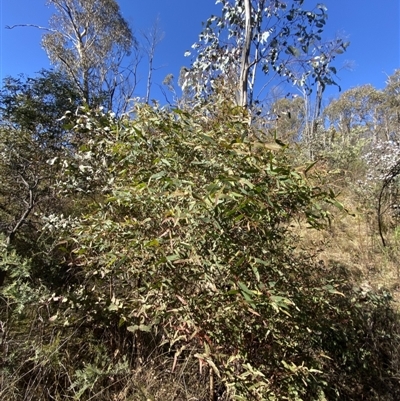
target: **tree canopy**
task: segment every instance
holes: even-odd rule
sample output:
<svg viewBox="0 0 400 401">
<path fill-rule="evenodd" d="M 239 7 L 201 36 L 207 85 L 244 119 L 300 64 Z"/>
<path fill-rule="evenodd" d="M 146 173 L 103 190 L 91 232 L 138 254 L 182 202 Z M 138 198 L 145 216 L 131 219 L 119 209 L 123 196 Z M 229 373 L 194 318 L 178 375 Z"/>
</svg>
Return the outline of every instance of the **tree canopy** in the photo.
<svg viewBox="0 0 400 401">
<path fill-rule="evenodd" d="M 213 90 L 216 77 L 223 76 L 233 80 L 236 102 L 243 107 L 251 106 L 256 99 L 255 94 L 256 75 L 262 72 L 271 82 L 278 76 L 309 91 L 315 83 L 322 92 L 326 85 L 335 84 L 336 68 L 330 65 L 337 55 L 343 53 L 349 44 L 340 38 L 330 41 L 323 41 L 321 36 L 327 19 L 326 7 L 320 3 L 312 10 L 302 9 L 303 0 L 284 1 L 254 0 L 219 0 L 222 6 L 222 17 L 212 15 L 206 22 L 197 42 L 193 46 L 195 57 L 191 68 L 184 74 L 183 87 L 191 90 L 195 96 L 202 98 Z"/>
<path fill-rule="evenodd" d="M 81 95 L 88 104 L 96 105 L 104 101 L 108 109 L 112 109 L 114 99 L 118 87 L 128 77 L 124 76 L 122 82 L 120 77 L 122 64 L 127 56 L 135 49 L 136 41 L 127 22 L 122 16 L 117 2 L 113 0 L 48 0 L 49 4 L 55 7 L 56 13 L 51 17 L 49 30 L 43 37 L 42 43 L 52 63 L 65 72 L 75 84 Z"/>
</svg>

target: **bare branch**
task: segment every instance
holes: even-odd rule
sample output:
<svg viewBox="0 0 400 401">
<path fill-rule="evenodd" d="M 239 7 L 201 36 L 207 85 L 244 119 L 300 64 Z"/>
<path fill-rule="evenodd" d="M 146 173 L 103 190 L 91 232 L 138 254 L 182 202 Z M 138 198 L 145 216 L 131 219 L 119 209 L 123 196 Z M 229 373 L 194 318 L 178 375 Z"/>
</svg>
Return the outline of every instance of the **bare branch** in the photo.
<svg viewBox="0 0 400 401">
<path fill-rule="evenodd" d="M 16 233 L 22 225 L 26 220 L 33 209 L 36 203 L 35 201 L 35 197 L 33 192 L 33 188 L 29 187 L 28 190 L 29 202 L 27 202 L 27 206 L 25 210 L 6 238 L 6 241 L 7 245 L 10 245 Z M 23 180 L 25 185 L 26 181 L 24 180 Z"/>
<path fill-rule="evenodd" d="M 7 25 L 4 27 L 7 29 L 13 29 L 17 27 L 33 27 L 38 29 L 43 30 L 54 33 L 57 32 L 55 29 L 53 29 L 34 24 L 16 24 L 11 26 Z"/>
<path fill-rule="evenodd" d="M 152 76 L 155 69 L 153 66 L 154 57 L 156 48 L 163 39 L 166 34 L 161 30 L 160 26 L 160 22 L 159 18 L 157 18 L 149 32 L 141 32 L 144 39 L 145 39 L 146 43 L 144 50 L 148 57 L 148 71 L 145 101 L 148 105 L 149 102 L 151 86 L 152 86 Z"/>
</svg>

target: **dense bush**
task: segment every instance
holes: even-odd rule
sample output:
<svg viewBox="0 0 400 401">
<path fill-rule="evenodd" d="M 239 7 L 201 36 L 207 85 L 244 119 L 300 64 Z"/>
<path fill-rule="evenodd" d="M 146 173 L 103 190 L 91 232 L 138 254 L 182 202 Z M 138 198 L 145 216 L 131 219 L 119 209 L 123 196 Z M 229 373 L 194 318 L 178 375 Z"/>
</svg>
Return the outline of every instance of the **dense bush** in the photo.
<svg viewBox="0 0 400 401">
<path fill-rule="evenodd" d="M 297 249 L 290 226 L 297 220 L 307 221 L 310 227 L 321 228 L 330 220 L 325 204 L 338 204 L 333 193 L 323 191 L 290 166 L 284 146 L 254 142 L 251 130 L 234 108 L 225 107 L 224 118 L 211 118 L 202 110 L 190 112 L 160 110 L 140 105 L 131 119 L 81 109 L 77 116 L 69 116 L 71 128 L 91 139 L 78 150 L 50 162 L 61 170 L 56 190 L 73 205 L 71 216 L 42 214 L 43 236 L 51 239 L 44 261 L 52 254 L 59 265 L 58 290 L 42 280 L 33 280 L 28 260 L 22 260 L 6 246 L 2 252 L 2 268 L 11 272 L 2 291 L 2 308 L 4 371 L 0 393 L 3 399 L 122 399 L 179 399 L 208 399 L 208 387 L 225 398 L 267 400 L 315 400 L 398 399 L 398 324 L 388 293 L 374 293 L 352 287 L 340 267 L 321 265 L 310 255 Z"/>
</svg>

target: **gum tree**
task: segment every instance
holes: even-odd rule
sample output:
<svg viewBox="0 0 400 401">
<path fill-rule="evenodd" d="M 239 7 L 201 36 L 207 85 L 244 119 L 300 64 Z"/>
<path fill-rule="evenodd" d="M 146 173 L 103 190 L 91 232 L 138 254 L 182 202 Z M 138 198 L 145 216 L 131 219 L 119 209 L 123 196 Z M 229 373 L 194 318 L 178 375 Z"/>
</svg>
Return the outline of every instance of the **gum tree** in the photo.
<svg viewBox="0 0 400 401">
<path fill-rule="evenodd" d="M 251 108 L 255 101 L 256 77 L 259 72 L 263 72 L 268 78 L 267 82 L 272 83 L 275 78 L 279 77 L 303 88 L 310 94 L 313 85 L 317 86 L 317 93 L 320 99 L 326 85 L 335 84 L 334 77 L 336 69 L 330 65 L 338 53 L 342 53 L 349 44 L 340 39 L 323 43 L 321 35 L 327 19 L 326 7 L 320 3 L 312 10 L 302 9 L 303 0 L 278 1 L 264 0 L 217 0 L 222 6 L 222 17 L 212 15 L 206 22 L 197 42 L 192 46 L 196 53 L 190 70 L 186 71 L 183 78 L 183 90 L 191 91 L 194 97 L 203 98 L 212 93 L 217 76 L 226 75 L 230 77 L 237 104 L 245 108 Z"/>
<path fill-rule="evenodd" d="M 49 0 L 47 4 L 54 5 L 56 12 L 50 20 L 50 32 L 44 35 L 42 44 L 52 63 L 68 73 L 74 81 L 89 105 L 94 99 L 105 95 L 109 108 L 111 108 L 114 95 L 118 85 L 118 78 L 123 59 L 130 54 L 134 47 L 136 42 L 128 23 L 122 16 L 118 4 L 113 0 Z"/>
<path fill-rule="evenodd" d="M 44 27 L 31 24 L 17 25 L 15 26 L 32 26 L 46 31 L 43 37 L 42 44 L 51 62 L 60 70 L 66 73 L 77 88 L 84 100 L 91 106 L 103 105 L 108 109 L 123 108 L 123 105 L 116 105 L 115 102 L 121 103 L 120 95 L 127 94 L 129 98 L 131 90 L 126 93 L 125 87 L 134 72 L 134 66 L 126 63 L 127 58 L 136 47 L 136 42 L 128 23 L 121 14 L 119 6 L 115 0 L 48 0 L 47 4 L 54 7 L 55 11 L 49 22 L 49 27 Z M 121 99 L 124 104 L 125 99 Z"/>
</svg>

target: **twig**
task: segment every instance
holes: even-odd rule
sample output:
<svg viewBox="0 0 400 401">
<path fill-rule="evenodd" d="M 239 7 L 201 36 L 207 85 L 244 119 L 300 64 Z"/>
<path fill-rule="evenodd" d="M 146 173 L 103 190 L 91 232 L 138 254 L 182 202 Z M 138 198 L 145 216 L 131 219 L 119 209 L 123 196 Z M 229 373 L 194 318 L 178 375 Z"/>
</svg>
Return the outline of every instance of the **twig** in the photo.
<svg viewBox="0 0 400 401">
<path fill-rule="evenodd" d="M 44 27 L 39 25 L 31 24 L 16 24 L 11 26 L 7 25 L 4 27 L 7 29 L 13 29 L 17 27 L 33 27 L 38 29 L 47 31 L 52 32 L 58 32 L 54 29 L 48 28 L 49 27 Z"/>
</svg>

